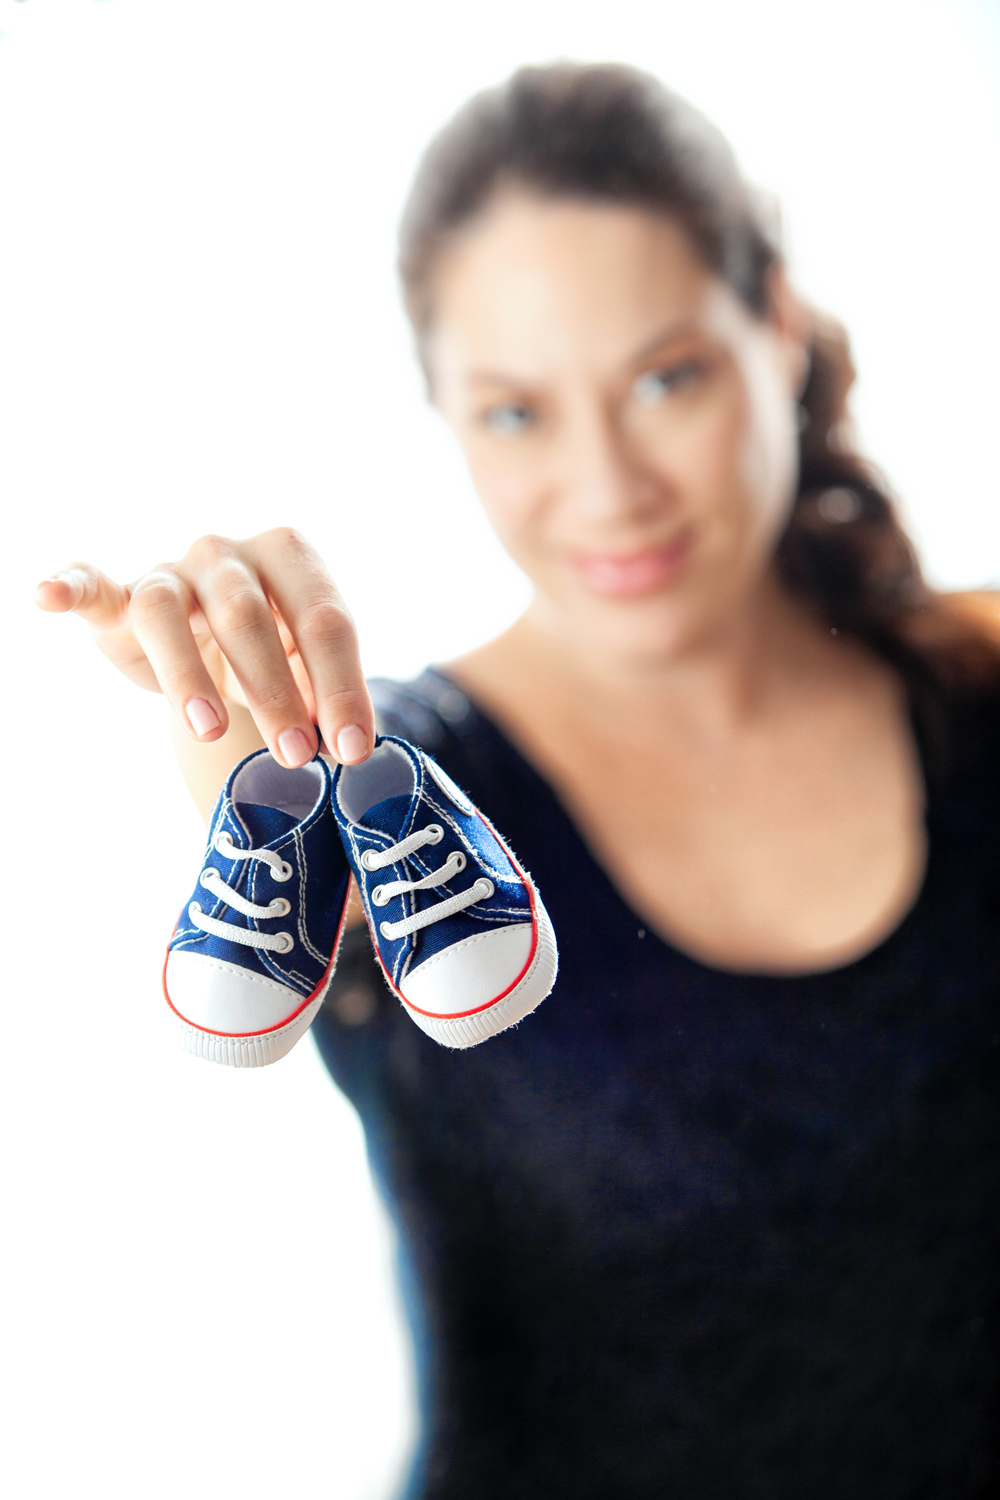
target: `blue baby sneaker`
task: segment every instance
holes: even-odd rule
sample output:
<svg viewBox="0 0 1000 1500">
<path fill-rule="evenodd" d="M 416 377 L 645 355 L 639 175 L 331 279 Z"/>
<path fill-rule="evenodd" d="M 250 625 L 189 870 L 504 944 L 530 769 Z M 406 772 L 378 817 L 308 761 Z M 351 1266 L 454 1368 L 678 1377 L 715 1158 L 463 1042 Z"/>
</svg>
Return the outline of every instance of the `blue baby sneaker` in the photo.
<svg viewBox="0 0 1000 1500">
<path fill-rule="evenodd" d="M 390 984 L 418 1026 L 437 1041 L 457 1049 L 474 1046 L 522 1019 L 548 995 L 555 981 L 558 961 L 554 931 L 535 887 L 493 827 L 431 758 L 401 738 L 384 736 L 364 764 L 336 769 L 333 779 L 333 805 L 344 845 L 359 887 L 380 963 Z"/>
<path fill-rule="evenodd" d="M 234 770 L 215 807 L 198 886 L 179 919 L 168 949 L 163 978 L 166 999 L 181 1021 L 181 1046 L 206 1059 L 239 1067 L 260 1067 L 284 1056 L 309 1027 L 320 1006 L 333 973 L 351 877 L 331 807 L 331 771 L 319 757 L 298 770 L 283 769 L 265 749 L 250 755 Z"/>
</svg>

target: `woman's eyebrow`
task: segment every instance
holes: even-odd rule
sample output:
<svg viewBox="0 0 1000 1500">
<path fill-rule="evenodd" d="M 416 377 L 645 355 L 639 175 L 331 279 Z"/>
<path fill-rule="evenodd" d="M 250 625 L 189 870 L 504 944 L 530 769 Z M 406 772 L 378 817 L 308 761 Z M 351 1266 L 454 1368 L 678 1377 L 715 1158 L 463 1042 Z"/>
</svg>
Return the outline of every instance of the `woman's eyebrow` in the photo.
<svg viewBox="0 0 1000 1500">
<path fill-rule="evenodd" d="M 524 378 L 508 372 L 486 369 L 482 370 L 470 370 L 465 377 L 469 384 L 510 386 L 523 387 L 531 383 Z"/>
<path fill-rule="evenodd" d="M 695 319 L 685 318 L 667 326 L 623 360 L 623 364 L 630 367 L 641 363 L 678 340 L 703 331 L 701 326 Z M 512 372 L 486 368 L 469 370 L 465 378 L 470 385 L 484 385 L 526 388 L 533 383 L 530 379 Z"/>
<path fill-rule="evenodd" d="M 629 365 L 641 363 L 671 344 L 694 333 L 699 333 L 703 331 L 700 324 L 694 320 L 688 318 L 667 326 L 652 339 L 645 343 L 634 353 L 626 359 L 625 363 Z"/>
</svg>

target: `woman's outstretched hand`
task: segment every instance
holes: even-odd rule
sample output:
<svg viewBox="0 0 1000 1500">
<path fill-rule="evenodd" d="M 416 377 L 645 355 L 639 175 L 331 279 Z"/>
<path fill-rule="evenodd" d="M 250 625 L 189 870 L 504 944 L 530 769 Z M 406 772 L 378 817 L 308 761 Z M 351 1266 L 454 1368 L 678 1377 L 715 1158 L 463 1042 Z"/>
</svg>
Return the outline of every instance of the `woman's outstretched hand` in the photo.
<svg viewBox="0 0 1000 1500">
<path fill-rule="evenodd" d="M 127 677 L 148 690 L 163 691 L 182 725 L 195 740 L 208 744 L 222 737 L 229 722 L 225 699 L 246 703 L 270 752 L 289 768 L 305 764 L 317 751 L 316 723 L 329 750 L 346 764 L 364 760 L 374 745 L 374 713 L 362 673 L 354 622 L 318 554 L 294 528 L 279 528 L 242 542 L 210 535 L 197 541 L 180 562 L 156 566 L 129 586 L 116 583 L 88 564 L 74 563 L 39 584 L 35 601 L 45 611 L 77 613 L 89 623 L 99 648 Z"/>
</svg>

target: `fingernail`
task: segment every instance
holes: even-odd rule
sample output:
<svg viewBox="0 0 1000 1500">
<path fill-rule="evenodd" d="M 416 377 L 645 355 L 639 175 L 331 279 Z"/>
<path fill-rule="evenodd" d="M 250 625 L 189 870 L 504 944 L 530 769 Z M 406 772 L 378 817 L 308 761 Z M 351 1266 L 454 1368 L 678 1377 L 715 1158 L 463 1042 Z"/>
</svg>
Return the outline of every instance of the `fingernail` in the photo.
<svg viewBox="0 0 1000 1500">
<path fill-rule="evenodd" d="M 277 742 L 283 758 L 290 768 L 297 768 L 305 764 L 312 759 L 314 753 L 308 738 L 302 730 L 296 728 L 284 731 L 278 738 Z"/>
<path fill-rule="evenodd" d="M 206 700 L 199 698 L 191 698 L 185 705 L 185 710 L 189 723 L 197 736 L 203 736 L 218 727 L 221 721 L 214 707 Z"/>
<path fill-rule="evenodd" d="M 337 738 L 337 754 L 342 763 L 349 764 L 356 762 L 364 758 L 368 750 L 368 738 L 364 730 L 354 724 L 341 730 Z"/>
<path fill-rule="evenodd" d="M 37 597 L 38 592 L 48 584 L 67 583 L 72 588 L 70 580 L 58 574 L 54 574 L 43 579 L 36 585 L 35 592 L 35 597 Z"/>
</svg>

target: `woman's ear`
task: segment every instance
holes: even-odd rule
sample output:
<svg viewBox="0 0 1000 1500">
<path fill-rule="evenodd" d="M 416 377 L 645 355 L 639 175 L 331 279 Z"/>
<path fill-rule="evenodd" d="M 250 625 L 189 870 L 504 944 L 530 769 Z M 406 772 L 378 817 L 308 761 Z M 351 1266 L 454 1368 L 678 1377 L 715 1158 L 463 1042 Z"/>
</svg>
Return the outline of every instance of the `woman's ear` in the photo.
<svg viewBox="0 0 1000 1500">
<path fill-rule="evenodd" d="M 808 381 L 813 320 L 804 304 L 793 290 L 784 267 L 779 262 L 770 269 L 768 280 L 769 317 L 773 327 L 778 336 L 784 355 L 791 393 L 794 398 L 800 398 Z"/>
</svg>

